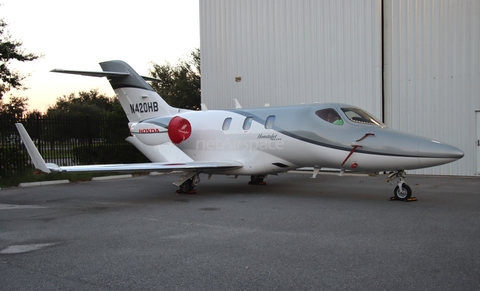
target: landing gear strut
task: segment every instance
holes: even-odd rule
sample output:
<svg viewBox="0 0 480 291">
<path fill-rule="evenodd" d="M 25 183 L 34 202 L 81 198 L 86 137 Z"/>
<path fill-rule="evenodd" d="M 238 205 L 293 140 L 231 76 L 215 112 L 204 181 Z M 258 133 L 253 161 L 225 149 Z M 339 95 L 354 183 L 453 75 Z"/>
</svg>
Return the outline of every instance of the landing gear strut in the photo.
<svg viewBox="0 0 480 291">
<path fill-rule="evenodd" d="M 387 182 L 389 182 L 394 179 L 398 179 L 399 180 L 396 185 L 397 185 L 394 190 L 394 197 L 391 197 L 390 200 L 411 201 L 415 201 L 418 199 L 415 197 L 411 197 L 412 193 L 412 191 L 410 187 L 406 184 L 404 180 L 406 176 L 406 174 L 404 170 L 400 170 L 391 173 L 388 175 Z"/>
<path fill-rule="evenodd" d="M 179 185 L 179 190 L 176 191 L 177 194 L 196 194 L 196 190 L 194 188 L 200 181 L 199 175 L 197 174 L 190 178 L 189 178 Z"/>
<path fill-rule="evenodd" d="M 253 175 L 252 174 L 251 179 L 249 182 L 250 185 L 266 185 L 266 182 L 264 182 L 264 177 L 265 179 L 266 175 Z"/>
</svg>

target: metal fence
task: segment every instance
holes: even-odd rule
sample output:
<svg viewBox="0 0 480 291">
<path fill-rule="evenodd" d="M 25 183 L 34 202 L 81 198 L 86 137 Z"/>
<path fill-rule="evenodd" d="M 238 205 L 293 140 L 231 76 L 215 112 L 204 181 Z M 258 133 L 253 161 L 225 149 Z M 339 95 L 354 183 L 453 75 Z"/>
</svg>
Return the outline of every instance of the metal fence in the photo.
<svg viewBox="0 0 480 291">
<path fill-rule="evenodd" d="M 6 177 L 20 174 L 33 167 L 27 152 L 21 141 L 15 126 L 15 122 L 21 122 L 24 126 L 47 163 L 53 163 L 62 166 L 89 164 L 120 163 L 143 162 L 148 161 L 136 148 L 124 140 L 129 135 L 126 117 L 104 117 L 96 118 L 88 116 L 80 117 L 33 117 L 17 120 L 8 116 L 0 116 L 0 177 Z"/>
</svg>

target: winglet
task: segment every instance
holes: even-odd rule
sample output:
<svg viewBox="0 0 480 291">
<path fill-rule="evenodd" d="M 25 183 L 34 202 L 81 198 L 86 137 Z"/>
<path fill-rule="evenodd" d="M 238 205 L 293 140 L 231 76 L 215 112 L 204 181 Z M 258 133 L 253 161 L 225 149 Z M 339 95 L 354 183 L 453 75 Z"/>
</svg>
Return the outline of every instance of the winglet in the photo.
<svg viewBox="0 0 480 291">
<path fill-rule="evenodd" d="M 17 123 L 15 124 L 23 142 L 36 168 L 46 173 L 51 173 L 51 172 L 35 145 L 22 124 L 21 123 Z"/>
</svg>

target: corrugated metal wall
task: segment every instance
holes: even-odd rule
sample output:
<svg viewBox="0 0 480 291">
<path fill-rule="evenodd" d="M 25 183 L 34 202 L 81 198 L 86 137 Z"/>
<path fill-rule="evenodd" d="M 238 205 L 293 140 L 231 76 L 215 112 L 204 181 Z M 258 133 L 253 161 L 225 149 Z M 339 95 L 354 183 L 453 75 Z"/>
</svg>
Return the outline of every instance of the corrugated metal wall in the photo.
<svg viewBox="0 0 480 291">
<path fill-rule="evenodd" d="M 477 159 L 475 137 L 475 109 L 480 110 L 480 1 L 476 0 L 356 0 L 298 0 L 200 0 L 200 18 L 202 73 L 202 101 L 211 109 L 232 108 L 234 97 L 245 107 L 257 107 L 269 102 L 272 106 L 337 101 L 357 105 L 380 117 L 385 113 L 385 122 L 390 127 L 450 143 L 462 149 L 467 156 L 457 162 L 439 167 L 416 171 L 421 174 L 462 175 L 475 175 Z"/>
<path fill-rule="evenodd" d="M 357 105 L 380 117 L 382 116 L 381 101 L 381 2 L 377 0 L 347 1 L 329 0 L 322 1 L 314 0 L 292 1 L 288 0 L 200 0 L 202 76 L 202 100 L 210 109 L 233 108 L 233 99 L 237 98 L 244 107 L 258 107 L 268 103 L 272 106 L 320 102 L 342 102 Z"/>
<path fill-rule="evenodd" d="M 384 67 L 385 113 L 387 125 L 393 128 L 437 139 L 459 147 L 467 154 L 459 161 L 444 166 L 416 171 L 423 174 L 458 175 L 473 175 L 476 171 L 475 116 L 475 109 L 480 109 L 480 0 L 445 0 L 441 1 L 417 0 L 404 1 L 384 0 Z"/>
</svg>

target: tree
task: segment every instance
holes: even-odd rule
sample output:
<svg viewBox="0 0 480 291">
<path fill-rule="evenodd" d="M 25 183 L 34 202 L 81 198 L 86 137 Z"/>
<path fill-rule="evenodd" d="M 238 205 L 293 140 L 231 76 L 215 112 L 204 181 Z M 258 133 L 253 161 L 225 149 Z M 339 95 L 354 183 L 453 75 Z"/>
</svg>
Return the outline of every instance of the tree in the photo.
<svg viewBox="0 0 480 291">
<path fill-rule="evenodd" d="M 128 135 L 127 119 L 118 99 L 114 97 L 112 98 L 98 92 L 98 89 L 92 89 L 89 91 L 81 91 L 77 94 L 73 93 L 58 98 L 55 104 L 47 109 L 47 117 L 51 117 L 54 122 L 49 138 L 52 141 L 62 141 L 70 139 L 86 140 L 94 138 L 108 140 L 118 140 L 123 141 Z"/>
<path fill-rule="evenodd" d="M 47 109 L 47 116 L 64 116 L 79 117 L 88 115 L 94 117 L 98 117 L 106 114 L 114 110 L 116 107 L 115 103 L 119 103 L 116 98 L 112 98 L 98 92 L 98 89 L 92 89 L 89 91 L 80 91 L 77 97 L 74 92 L 69 95 L 63 95 L 62 97 L 58 97 L 55 104 Z"/>
<path fill-rule="evenodd" d="M 23 117 L 24 114 L 27 110 L 28 102 L 28 98 L 26 97 L 19 97 L 12 96 L 10 99 L 9 103 L 4 103 L 0 98 L 0 116 L 7 116 L 13 119 L 14 120 L 18 120 Z"/>
<path fill-rule="evenodd" d="M 29 61 L 33 61 L 41 56 L 30 53 L 26 53 L 22 48 L 22 42 L 18 40 L 14 40 L 10 35 L 6 29 L 7 25 L 3 19 L 0 19 L 0 99 L 2 99 L 4 94 L 12 89 L 26 89 L 23 82 L 27 76 L 21 74 L 17 71 L 10 68 L 11 62 L 13 60 L 22 62 Z"/>
<path fill-rule="evenodd" d="M 149 72 L 152 77 L 162 80 L 152 82 L 152 88 L 170 105 L 175 107 L 191 109 L 200 109 L 201 93 L 200 82 L 201 78 L 200 65 L 200 51 L 198 48 L 190 53 L 190 58 L 186 60 L 180 60 L 180 63 L 174 66 L 168 63 L 161 65 L 153 63 L 153 68 Z"/>
<path fill-rule="evenodd" d="M 10 103 L 3 103 L 3 100 L 0 99 L 0 145 L 5 144 L 10 144 L 14 142 L 18 141 L 18 135 L 14 125 L 14 123 L 19 121 L 23 116 L 27 109 L 27 104 L 28 98 L 24 97 L 10 97 Z M 4 155 L 7 152 L 3 151 Z M 0 164 L 2 162 L 0 159 Z"/>
</svg>

